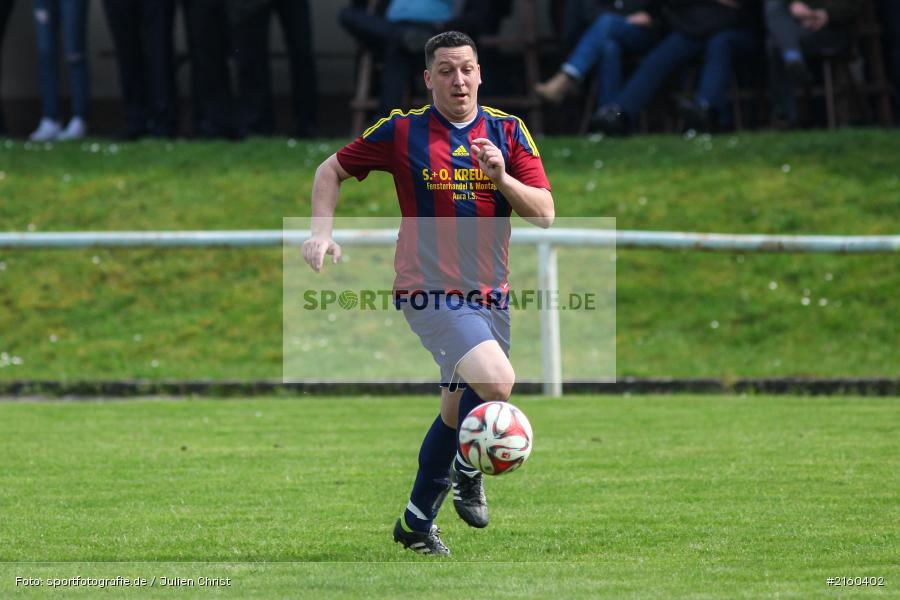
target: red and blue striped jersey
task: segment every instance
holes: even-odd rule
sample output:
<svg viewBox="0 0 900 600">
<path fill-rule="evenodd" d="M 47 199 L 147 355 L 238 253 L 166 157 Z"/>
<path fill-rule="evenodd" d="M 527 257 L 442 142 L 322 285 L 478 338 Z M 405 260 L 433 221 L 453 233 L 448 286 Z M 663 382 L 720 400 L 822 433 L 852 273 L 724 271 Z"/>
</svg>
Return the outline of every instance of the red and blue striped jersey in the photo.
<svg viewBox="0 0 900 600">
<path fill-rule="evenodd" d="M 373 170 L 391 172 L 395 183 L 402 219 L 395 258 L 395 290 L 479 291 L 484 294 L 508 289 L 508 250 L 511 206 L 481 169 L 471 151 L 472 139 L 488 138 L 501 150 L 508 174 L 528 186 L 550 189 L 537 146 L 521 119 L 492 108 L 479 106 L 476 118 L 465 127 L 457 128 L 431 105 L 405 112 L 396 110 L 370 127 L 358 138 L 337 152 L 337 160 L 347 172 L 361 181 Z"/>
</svg>

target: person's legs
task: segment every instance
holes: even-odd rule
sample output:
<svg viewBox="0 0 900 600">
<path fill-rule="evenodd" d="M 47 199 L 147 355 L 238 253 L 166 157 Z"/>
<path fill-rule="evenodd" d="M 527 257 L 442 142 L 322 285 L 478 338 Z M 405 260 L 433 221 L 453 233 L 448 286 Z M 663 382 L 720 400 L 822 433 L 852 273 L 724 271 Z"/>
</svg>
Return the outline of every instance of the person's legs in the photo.
<svg viewBox="0 0 900 600">
<path fill-rule="evenodd" d="M 376 52 L 380 52 L 395 36 L 395 32 L 391 24 L 383 16 L 369 14 L 366 10 L 351 6 L 341 10 L 339 14 L 339 20 L 342 26 L 357 40 Z"/>
<path fill-rule="evenodd" d="M 441 411 L 427 432 L 421 446 L 418 459 L 418 471 L 408 504 L 404 512 L 401 526 L 408 531 L 429 532 L 442 503 L 450 488 L 450 483 L 448 478 L 450 465 L 457 448 L 456 421 L 448 421 L 447 414 L 454 413 L 463 390 L 451 392 L 446 388 L 442 388 Z"/>
<path fill-rule="evenodd" d="M 736 58 L 748 57 L 757 51 L 757 41 L 753 31 L 740 29 L 727 29 L 714 34 L 706 43 L 705 56 L 696 98 L 699 104 L 711 107 L 718 117 L 720 126 L 728 127 L 734 120 L 728 100 L 728 90 L 732 77 Z"/>
<path fill-rule="evenodd" d="M 9 16 L 11 13 L 15 0 L 0 0 L 0 56 L 2 56 L 2 50 L 4 37 Z M 2 110 L 2 106 L 0 106 L 0 136 L 6 135 L 6 128 L 4 115 Z M 0 75 L 0 82 L 2 82 L 2 75 Z"/>
<path fill-rule="evenodd" d="M 192 95 L 194 99 L 194 134 L 201 137 L 229 137 L 233 135 L 230 76 L 226 56 L 228 51 L 227 24 L 224 0 L 185 0 L 185 14 L 191 58 Z"/>
<path fill-rule="evenodd" d="M 645 58 L 634 74 L 611 102 L 623 109 L 632 122 L 636 121 L 642 109 L 648 105 L 660 87 L 674 70 L 702 52 L 704 45 L 703 40 L 690 37 L 684 34 L 676 32 L 670 34 L 653 50 Z"/>
<path fill-rule="evenodd" d="M 457 371 L 461 379 L 484 401 L 506 401 L 510 396 L 515 380 L 515 373 L 507 355 L 496 340 L 491 340 L 480 344 L 474 348 L 462 358 L 457 367 Z M 459 410 L 463 418 L 468 411 Z"/>
<path fill-rule="evenodd" d="M 635 53 L 646 51 L 655 39 L 651 28 L 630 24 L 623 15 L 612 13 L 604 13 L 596 19 L 591 27 L 582 37 L 578 44 L 562 67 L 562 70 L 576 79 L 582 80 L 599 60 L 601 69 L 606 70 L 605 61 L 610 42 L 615 43 L 615 52 Z M 617 70 L 621 71 L 621 66 L 614 66 Z"/>
<path fill-rule="evenodd" d="M 268 4 L 262 4 L 251 10 L 243 10 L 235 19 L 232 24 L 234 55 L 237 65 L 238 81 L 237 90 L 237 123 L 238 135 L 271 134 L 274 129 L 274 116 L 272 110 L 271 81 L 268 53 L 268 37 L 271 11 Z"/>
<path fill-rule="evenodd" d="M 457 432 L 470 411 L 483 402 L 498 401 L 507 401 L 512 391 L 515 379 L 515 372 L 508 358 L 508 343 L 505 350 L 497 340 L 491 340 L 482 343 L 474 348 L 462 358 L 456 369 L 460 377 L 468 386 L 459 399 L 457 410 Z M 461 518 L 469 525 L 478 528 L 486 527 L 489 522 L 488 508 L 483 486 L 483 475 L 467 461 L 459 449 L 457 440 L 457 452 L 450 472 L 450 476 L 454 497 L 454 507 Z M 501 333 L 501 342 L 508 342 L 508 321 L 506 321 L 507 334 Z"/>
<path fill-rule="evenodd" d="M 878 14 L 885 33 L 882 39 L 884 48 L 887 75 L 894 91 L 892 93 L 893 100 L 895 124 L 900 118 L 900 3 L 896 0 L 879 0 L 877 4 Z"/>
<path fill-rule="evenodd" d="M 611 28 L 607 39 L 603 44 L 601 56 L 597 68 L 597 74 L 600 83 L 597 103 L 598 107 L 611 101 L 614 96 L 621 90 L 623 77 L 623 64 L 625 56 L 642 54 L 652 48 L 656 35 L 649 28 L 632 25 L 624 22 Z"/>
<path fill-rule="evenodd" d="M 800 40 L 803 30 L 790 13 L 789 5 L 781 0 L 766 0 L 764 8 L 765 25 L 775 47 L 783 56 L 790 55 L 802 59 Z"/>
<path fill-rule="evenodd" d="M 419 306 L 408 298 L 400 303 L 407 322 L 440 367 L 442 385 L 447 387 L 442 395 L 441 416 L 432 426 L 422 446 L 419 473 L 412 497 L 416 498 L 405 514 L 400 526 L 424 533 L 430 527 L 440 505 L 434 502 L 441 490 L 436 481 L 444 479 L 449 474 L 454 493 L 454 506 L 461 517 L 473 527 L 485 527 L 488 522 L 486 500 L 484 496 L 482 475 L 458 456 L 457 427 L 470 410 L 485 400 L 506 400 L 516 377 L 508 358 L 510 334 L 509 310 L 470 304 L 449 308 L 451 304 Z M 463 391 L 456 389 L 467 385 Z"/>
<path fill-rule="evenodd" d="M 623 16 L 613 13 L 602 13 L 581 37 L 575 48 L 561 67 L 562 71 L 579 81 L 584 79 L 603 54 L 605 43 L 613 37 L 613 33 L 620 30 L 635 27 L 628 24 Z"/>
<path fill-rule="evenodd" d="M 146 108 L 146 126 L 149 133 L 155 136 L 170 137 L 176 133 L 177 103 L 174 78 L 175 72 L 173 42 L 173 31 L 175 12 L 175 0 L 141 0 L 140 12 L 141 16 L 140 28 L 144 59 L 143 80 L 147 95 L 145 102 Z"/>
<path fill-rule="evenodd" d="M 461 359 L 456 370 L 461 380 L 466 382 L 467 388 L 462 395 L 458 404 L 458 411 L 456 421 L 458 427 L 470 411 L 483 402 L 498 401 L 506 401 L 511 394 L 515 379 L 515 373 L 507 354 L 497 340 L 489 340 L 475 347 Z M 458 452 L 455 463 L 456 469 L 475 474 L 475 469 Z"/>
<path fill-rule="evenodd" d="M 69 69 L 71 96 L 73 117 L 79 117 L 83 120 L 87 120 L 90 91 L 86 40 L 87 28 L 87 0 L 61 0 L 61 9 L 60 16 L 63 35 L 64 57 Z"/>
<path fill-rule="evenodd" d="M 119 0 L 104 0 L 103 7 L 114 42 L 119 69 L 120 83 L 125 120 L 126 135 L 130 137 L 140 135 L 146 129 L 146 114 L 145 110 L 146 90 L 144 86 L 144 59 L 139 25 L 140 14 L 130 3 Z"/>
<path fill-rule="evenodd" d="M 766 43 L 767 64 L 769 73 L 769 90 L 771 95 L 774 120 L 779 123 L 794 125 L 797 120 L 796 107 L 793 96 L 793 87 L 785 69 L 785 65 L 781 55 L 781 51 L 775 40 L 769 37 Z"/>
<path fill-rule="evenodd" d="M 316 121 L 317 103 L 317 77 L 312 50 L 312 34 L 308 0 L 277 0 L 275 5 L 283 31 L 290 58 L 293 112 L 295 133 L 298 137 L 307 137 L 313 134 L 313 127 Z"/>
<path fill-rule="evenodd" d="M 652 46 L 654 35 L 650 29 L 629 24 L 623 16 L 613 13 L 602 13 L 581 38 L 578 44 L 555 76 L 546 82 L 537 85 L 535 89 L 542 98 L 550 102 L 559 102 L 571 91 L 575 89 L 575 82 L 582 82 L 596 63 L 600 83 L 600 92 L 597 105 L 606 103 L 617 93 L 621 86 L 623 56 L 628 53 L 636 53 L 645 51 Z"/>
<path fill-rule="evenodd" d="M 42 106 L 42 118 L 59 121 L 58 58 L 58 46 L 59 0 L 33 0 L 33 13 L 35 25 L 39 70 L 39 77 Z"/>
</svg>

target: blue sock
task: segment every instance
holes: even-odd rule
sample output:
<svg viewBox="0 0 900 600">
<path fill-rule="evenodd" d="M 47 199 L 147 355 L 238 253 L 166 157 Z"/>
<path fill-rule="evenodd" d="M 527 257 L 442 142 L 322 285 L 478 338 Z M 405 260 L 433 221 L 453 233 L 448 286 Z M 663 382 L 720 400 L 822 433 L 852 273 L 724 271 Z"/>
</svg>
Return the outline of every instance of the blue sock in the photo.
<svg viewBox="0 0 900 600">
<path fill-rule="evenodd" d="M 460 398 L 457 431 L 459 431 L 461 424 L 470 411 L 483 402 L 483 401 L 471 387 L 467 387 Z M 458 448 L 454 464 L 456 470 L 463 472 L 471 476 L 479 473 L 476 469 L 466 461 Z"/>
<path fill-rule="evenodd" d="M 456 429 L 445 425 L 439 414 L 424 438 L 419 455 L 419 467 L 408 505 L 404 513 L 403 524 L 409 530 L 428 532 L 450 487 L 450 483 L 448 478 L 450 465 L 457 447 Z"/>
<path fill-rule="evenodd" d="M 784 61 L 789 63 L 794 62 L 803 62 L 803 56 L 801 51 L 797 49 L 786 49 L 783 53 L 783 57 Z"/>
</svg>

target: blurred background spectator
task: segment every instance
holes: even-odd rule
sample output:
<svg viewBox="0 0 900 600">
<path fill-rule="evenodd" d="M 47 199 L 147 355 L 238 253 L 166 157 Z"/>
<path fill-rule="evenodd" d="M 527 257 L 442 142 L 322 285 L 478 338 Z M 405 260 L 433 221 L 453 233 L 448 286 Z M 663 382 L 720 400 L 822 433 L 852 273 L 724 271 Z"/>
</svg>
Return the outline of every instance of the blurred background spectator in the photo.
<svg viewBox="0 0 900 600">
<path fill-rule="evenodd" d="M 810 0 L 806 2 L 786 0 L 765 0 L 765 23 L 768 36 L 767 47 L 770 69 L 770 83 L 776 120 L 792 125 L 797 123 L 797 114 L 793 95 L 795 86 L 809 86 L 813 80 L 813 75 L 807 65 L 807 58 L 828 54 L 835 55 L 847 51 L 850 40 L 850 29 L 861 8 L 859 0 Z"/>
<path fill-rule="evenodd" d="M 900 75 L 900 5 L 897 0 L 756 0 L 679 0 L 355 0 L 345 3 L 312 0 L 102 0 L 103 10 L 90 11 L 90 0 L 0 0 L 0 33 L 5 33 L 1 131 L 38 140 L 75 139 L 90 129 L 93 134 L 123 133 L 127 138 L 192 134 L 200 138 L 239 138 L 249 135 L 344 135 L 378 108 L 382 112 L 428 100 L 421 78 L 423 43 L 437 30 L 453 27 L 477 36 L 480 63 L 489 74 L 480 92 L 484 102 L 527 118 L 537 132 L 572 133 L 593 127 L 608 131 L 669 131 L 680 128 L 707 130 L 766 126 L 774 113 L 778 127 L 798 124 L 793 99 L 800 103 L 803 125 L 893 124 L 898 106 L 897 86 Z M 591 102 L 578 93 L 563 110 L 540 111 L 540 100 L 555 104 L 585 81 Z M 362 62 L 354 37 L 378 55 Z M 541 67 L 547 80 L 539 86 Z M 768 36 L 767 52 L 760 51 Z"/>
<path fill-rule="evenodd" d="M 385 115 L 402 104 L 404 92 L 409 82 L 413 67 L 419 72 L 424 65 L 423 50 L 426 41 L 435 34 L 447 30 L 456 30 L 466 33 L 476 40 L 484 33 L 495 33 L 511 8 L 510 0 L 466 0 L 457 11 L 458 2 L 451 0 L 394 0 L 377 3 L 373 12 L 369 10 L 368 2 L 357 0 L 340 12 L 340 22 L 354 38 L 374 52 L 383 64 L 379 113 Z"/>
<path fill-rule="evenodd" d="M 559 41 L 565 51 L 571 51 L 576 46 L 582 35 L 595 21 L 602 13 L 608 11 L 609 2 L 605 0 L 554 0 L 550 3 L 551 15 L 555 29 L 559 36 Z"/>
<path fill-rule="evenodd" d="M 104 0 L 103 4 L 109 26 L 115 45 L 125 122 L 121 136 L 125 139 L 136 139 L 146 135 L 157 137 L 172 137 L 176 130 L 176 101 L 174 79 L 173 40 L 173 24 L 175 13 L 175 0 Z"/>
<path fill-rule="evenodd" d="M 895 123 L 900 122 L 900 85 L 900 0 L 878 0 L 877 7 L 877 13 L 882 26 L 883 36 L 882 40 L 886 61 L 887 75 L 892 87 L 892 100 Z"/>
<path fill-rule="evenodd" d="M 14 6 L 16 0 L 0 0 L 0 56 L 2 56 L 3 47 L 3 43 L 5 36 L 7 22 Z M 2 107 L 2 103 L 0 103 L 0 136 L 5 136 L 7 133 L 4 113 Z M 0 83 L 2 83 L 2 64 L 0 64 Z"/>
<path fill-rule="evenodd" d="M 88 0 L 33 0 L 33 13 L 38 53 L 42 116 L 37 129 L 29 136 L 32 141 L 74 140 L 83 138 L 87 132 L 87 118 L 90 93 L 87 53 L 87 24 Z M 60 56 L 59 47 L 60 36 L 62 40 L 63 56 L 68 71 L 71 96 L 71 118 L 63 129 L 60 111 L 59 72 L 58 65 Z"/>
<path fill-rule="evenodd" d="M 312 36 L 308 0 L 229 0 L 227 6 L 233 45 L 233 54 L 237 68 L 237 93 L 236 132 L 239 137 L 250 135 L 271 135 L 276 130 L 271 83 L 270 52 L 270 23 L 273 15 L 277 16 L 282 30 L 290 65 L 294 135 L 298 137 L 308 137 L 313 130 L 316 116 L 317 80 L 312 50 Z"/>
<path fill-rule="evenodd" d="M 235 133 L 232 112 L 233 100 L 228 60 L 231 52 L 231 42 L 229 34 L 229 21 L 226 10 L 226 0 L 183 0 L 185 22 L 190 56 L 193 134 L 200 138 L 233 138 Z"/>
<path fill-rule="evenodd" d="M 623 89 L 597 111 L 592 122 L 593 128 L 611 135 L 620 135 L 630 133 L 641 112 L 651 101 L 661 86 L 673 72 L 698 58 L 702 58 L 699 84 L 694 98 L 681 105 L 685 129 L 710 130 L 716 128 L 729 128 L 733 122 L 728 100 L 728 89 L 731 82 L 736 59 L 753 56 L 759 49 L 759 35 L 754 26 L 760 5 L 752 1 L 724 0 L 668 0 L 665 5 L 672 31 L 644 59 Z"/>
<path fill-rule="evenodd" d="M 596 65 L 596 75 L 599 82 L 597 108 L 611 101 L 621 88 L 625 57 L 640 56 L 653 47 L 660 35 L 660 24 L 659 3 L 655 0 L 607 0 L 593 3 L 600 6 L 600 12 L 588 29 L 581 36 L 574 50 L 552 78 L 536 86 L 535 90 L 544 102 L 558 104 L 582 84 Z M 571 0 L 567 4 L 572 6 L 572 10 L 580 10 L 582 2 Z"/>
</svg>

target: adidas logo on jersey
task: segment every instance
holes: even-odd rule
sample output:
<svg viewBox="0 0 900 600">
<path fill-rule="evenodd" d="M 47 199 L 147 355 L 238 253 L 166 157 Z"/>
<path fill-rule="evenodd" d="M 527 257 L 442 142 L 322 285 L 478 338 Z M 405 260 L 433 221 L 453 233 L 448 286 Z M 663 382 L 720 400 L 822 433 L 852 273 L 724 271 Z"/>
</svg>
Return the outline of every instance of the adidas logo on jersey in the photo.
<svg viewBox="0 0 900 600">
<path fill-rule="evenodd" d="M 469 157 L 470 155 L 466 148 L 461 144 L 457 149 L 452 152 L 452 156 L 457 157 Z"/>
</svg>

